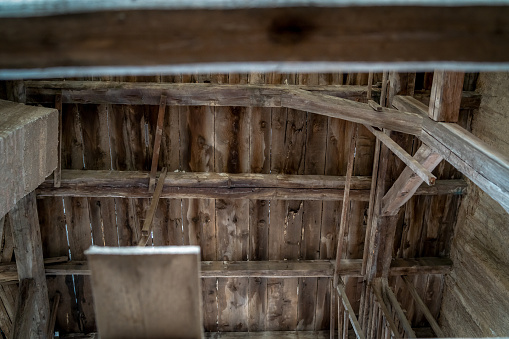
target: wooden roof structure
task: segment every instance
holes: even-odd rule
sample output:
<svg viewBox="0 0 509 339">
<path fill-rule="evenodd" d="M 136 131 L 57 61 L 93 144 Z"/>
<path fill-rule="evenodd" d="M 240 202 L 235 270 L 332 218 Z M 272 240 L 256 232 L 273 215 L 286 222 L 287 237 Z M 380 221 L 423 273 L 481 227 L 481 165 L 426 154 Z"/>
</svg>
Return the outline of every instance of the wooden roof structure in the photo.
<svg viewBox="0 0 509 339">
<path fill-rule="evenodd" d="M 58 143 L 46 162 L 55 173 L 15 198 L 17 205 L 5 216 L 1 215 L 0 328 L 5 337 L 23 337 L 27 332 L 36 337 L 95 337 L 96 328 L 89 271 L 84 252 L 89 246 L 133 246 L 198 245 L 201 249 L 201 275 L 204 329 L 208 337 L 255 335 L 316 338 L 334 336 L 368 338 L 444 336 L 438 322 L 446 275 L 452 270 L 450 252 L 460 204 L 468 188 L 465 176 L 509 212 L 509 158 L 470 133 L 470 122 L 482 99 L 475 91 L 476 73 L 465 73 L 459 69 L 508 68 L 509 56 L 508 5 L 421 5 L 352 6 L 326 3 L 310 7 L 285 3 L 275 8 L 265 4 L 255 8 L 201 7 L 199 3 L 171 9 L 155 1 L 146 8 L 87 9 L 70 6 L 65 15 L 51 6 L 39 16 L 6 1 L 1 26 L 0 44 L 10 48 L 0 50 L 0 78 L 35 78 L 2 82 L 2 97 L 31 106 L 43 106 L 55 125 L 48 128 L 48 144 Z M 467 51 L 473 28 L 484 47 Z M 202 35 L 194 31 L 202 20 L 214 28 Z M 382 7 L 393 20 L 378 21 Z M 251 72 L 217 72 L 222 69 L 243 70 L 252 64 Z M 162 34 L 183 27 L 191 28 L 181 34 Z M 289 68 L 288 72 L 272 71 L 273 65 Z M 158 74 L 120 76 L 122 72 Z M 107 29 L 98 32 L 99 23 L 106 23 Z M 76 26 L 83 30 L 77 39 Z M 17 126 L 28 129 L 23 120 Z"/>
</svg>

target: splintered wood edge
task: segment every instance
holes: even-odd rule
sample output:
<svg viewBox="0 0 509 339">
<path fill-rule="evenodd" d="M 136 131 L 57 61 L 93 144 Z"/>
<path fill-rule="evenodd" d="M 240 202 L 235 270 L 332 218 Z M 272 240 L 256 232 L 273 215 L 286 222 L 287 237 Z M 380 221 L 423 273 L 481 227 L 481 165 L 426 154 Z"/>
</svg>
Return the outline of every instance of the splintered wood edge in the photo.
<svg viewBox="0 0 509 339">
<path fill-rule="evenodd" d="M 182 255 L 193 254 L 200 255 L 200 246 L 168 246 L 146 247 L 112 247 L 92 246 L 84 252 L 87 256 L 100 255 L 162 255 L 166 254 L 171 255 Z"/>
</svg>

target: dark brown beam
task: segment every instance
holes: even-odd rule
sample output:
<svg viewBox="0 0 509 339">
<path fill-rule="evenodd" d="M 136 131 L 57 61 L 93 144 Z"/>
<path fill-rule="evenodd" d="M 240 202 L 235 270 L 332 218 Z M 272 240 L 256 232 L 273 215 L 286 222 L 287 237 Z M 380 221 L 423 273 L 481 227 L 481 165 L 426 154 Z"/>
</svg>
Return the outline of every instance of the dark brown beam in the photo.
<svg viewBox="0 0 509 339">
<path fill-rule="evenodd" d="M 292 261 L 282 260 L 280 261 L 202 261 L 201 266 L 202 277 L 216 277 L 220 278 L 239 277 L 272 277 L 276 278 L 305 277 L 334 277 L 334 260 L 310 260 Z M 425 274 L 449 274 L 453 262 L 447 258 L 431 258 L 402 259 L 404 258 L 393 259 L 390 271 L 391 276 Z M 45 275 L 89 275 L 90 271 L 86 261 L 69 261 L 67 262 L 48 262 L 45 266 Z M 340 267 L 340 276 L 362 277 L 361 271 L 362 259 L 342 259 Z M 18 282 L 18 278 L 15 264 L 4 264 L 0 273 L 0 283 Z"/>
<path fill-rule="evenodd" d="M 234 174 L 203 172 L 172 172 L 167 174 L 161 197 L 166 198 L 184 197 L 189 198 L 223 198 L 246 199 L 282 199 L 305 200 L 342 200 L 344 195 L 345 177 L 335 176 L 307 175 L 255 174 Z M 149 198 L 153 195 L 147 191 L 149 174 L 144 172 L 77 170 L 62 170 L 61 187 L 55 188 L 50 180 L 45 181 L 36 191 L 38 197 L 53 196 L 96 197 L 112 197 Z M 462 180 L 438 180 L 434 186 L 430 187 L 424 184 L 417 190 L 416 195 L 462 194 L 466 192 L 467 184 Z M 350 188 L 350 200 L 367 201 L 369 197 L 371 177 L 359 176 L 353 176 Z"/>
<path fill-rule="evenodd" d="M 243 4 L 229 0 L 220 6 L 215 1 L 190 1 L 145 7 L 126 0 L 116 2 L 116 6 L 86 5 L 70 5 L 63 9 L 56 5 L 42 5 L 34 8 L 31 2 L 9 2 L 0 11 L 2 18 L 0 22 L 0 46 L 7 46 L 0 50 L 0 69 L 25 69 L 55 67 L 70 67 L 79 72 L 79 66 L 134 66 L 200 64 L 211 67 L 214 63 L 293 62 L 399 62 L 430 63 L 427 68 L 443 62 L 496 63 L 509 63 L 509 32 L 504 28 L 509 27 L 509 7 L 503 4 L 474 6 L 465 2 L 450 6 L 449 2 L 415 6 L 386 2 L 381 5 L 353 5 L 349 2 L 340 2 L 335 5 L 330 1 L 315 1 L 312 6 L 298 6 L 292 1 L 278 2 L 276 6 L 269 2 Z M 481 47 L 472 49 L 472 41 L 483 42 Z M 384 12 L 383 21 L 380 17 L 380 10 Z"/>
</svg>

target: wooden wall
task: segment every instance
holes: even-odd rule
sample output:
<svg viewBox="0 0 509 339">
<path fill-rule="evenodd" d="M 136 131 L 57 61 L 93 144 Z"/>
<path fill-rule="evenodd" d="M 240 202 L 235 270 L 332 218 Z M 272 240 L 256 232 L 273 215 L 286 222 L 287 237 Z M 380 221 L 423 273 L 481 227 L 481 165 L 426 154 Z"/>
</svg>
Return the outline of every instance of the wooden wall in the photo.
<svg viewBox="0 0 509 339">
<path fill-rule="evenodd" d="M 159 165 L 171 171 L 191 171 L 345 175 L 350 141 L 347 137 L 354 125 L 341 120 L 284 108 L 201 107 L 183 107 L 167 106 Z M 341 201 L 283 201 L 208 199 L 165 199 L 160 202 L 156 215 L 153 236 L 148 242 L 154 246 L 196 244 L 201 246 L 203 260 L 334 259 L 341 209 Z M 328 330 L 330 317 L 330 279 L 324 278 L 245 278 L 206 278 L 202 280 L 205 331 Z M 149 170 L 158 106 L 95 105 L 63 104 L 63 169 Z M 149 199 L 99 198 L 44 198 L 38 200 L 44 257 L 69 255 L 72 260 L 84 260 L 83 251 L 91 245 L 124 246 L 137 245 Z M 394 257 L 448 256 L 460 196 L 415 197 L 401 210 L 394 250 Z M 87 276 L 47 277 L 50 299 L 58 291 L 62 295 L 58 311 L 56 329 L 65 333 L 94 332 L 95 326 L 90 280 Z M 193 75 L 103 79 L 117 81 L 305 84 L 313 85 L 340 84 L 340 74 L 232 74 L 228 75 Z M 351 222 L 345 234 L 345 258 L 362 259 L 368 203 L 353 201 L 350 206 Z M 359 127 L 353 175 L 371 175 L 375 139 L 364 127 Z M 441 276 L 425 275 L 415 280 L 414 284 L 427 301 L 434 315 L 438 317 L 444 280 Z M 399 279 L 393 279 L 392 286 L 415 327 L 428 326 Z M 358 311 L 362 288 L 362 279 L 352 278 L 346 280 L 346 290 L 354 309 Z M 412 154 L 418 149 L 418 141 L 413 137 L 395 133 L 398 143 Z M 444 162 L 434 171 L 439 179 L 458 178 L 459 174 Z M 365 84 L 366 75 L 343 76 L 343 83 Z M 391 163 L 392 174 L 396 178 L 404 167 L 395 156 Z"/>
<path fill-rule="evenodd" d="M 509 215 L 492 199 L 473 184 L 469 182 L 469 192 L 460 209 L 451 255 L 454 263 L 452 272 L 446 279 L 446 285 L 440 320 L 447 335 L 464 337 L 509 336 L 509 234 Z M 507 92 L 509 85 L 509 73 L 480 73 L 477 90 L 482 94 L 481 108 L 473 115 L 472 132 L 486 142 L 492 145 L 500 151 L 507 154 L 509 150 L 509 110 L 509 96 Z"/>
</svg>

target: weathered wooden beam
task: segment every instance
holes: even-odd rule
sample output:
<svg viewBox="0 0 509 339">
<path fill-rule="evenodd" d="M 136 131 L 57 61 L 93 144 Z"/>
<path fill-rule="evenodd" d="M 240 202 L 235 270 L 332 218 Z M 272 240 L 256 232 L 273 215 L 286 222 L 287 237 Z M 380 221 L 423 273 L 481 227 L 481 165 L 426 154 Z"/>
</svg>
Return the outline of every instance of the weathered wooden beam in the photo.
<svg viewBox="0 0 509 339">
<path fill-rule="evenodd" d="M 379 279 L 375 279 L 372 283 L 372 288 L 381 310 L 385 317 L 387 321 L 392 332 L 392 336 L 399 338 L 401 337 L 398 327 L 395 322 L 392 314 L 389 310 L 383 296 L 382 290 L 382 286 Z"/>
<path fill-rule="evenodd" d="M 350 303 L 347 295 L 345 289 L 344 284 L 342 280 L 340 280 L 336 287 L 339 295 L 344 306 L 347 311 L 354 330 L 358 339 L 362 339 L 366 338 L 364 332 L 361 327 L 356 316 L 353 308 Z"/>
<path fill-rule="evenodd" d="M 393 309 L 398 317 L 401 324 L 407 334 L 408 338 L 416 338 L 416 335 L 402 308 L 390 286 L 389 286 L 386 278 L 380 278 L 383 293 L 386 294 L 391 304 Z"/>
<path fill-rule="evenodd" d="M 344 192 L 346 178 L 341 176 L 301 175 L 266 174 L 235 174 L 204 172 L 172 172 L 167 174 L 162 193 L 160 198 L 172 198 L 176 197 L 199 198 L 278 199 L 309 200 L 343 200 Z M 55 188 L 50 180 L 45 181 L 36 191 L 38 197 L 52 196 L 149 198 L 153 195 L 147 192 L 147 183 L 149 176 L 147 172 L 127 171 L 62 170 L 62 176 L 61 187 Z M 417 195 L 465 194 L 467 185 L 461 178 L 453 180 L 439 180 L 431 187 L 424 184 L 416 190 Z M 371 177 L 361 176 L 352 176 L 350 188 L 350 199 L 357 201 L 368 201 L 370 192 Z"/>
<path fill-rule="evenodd" d="M 331 96 L 315 92 L 313 93 L 307 91 L 296 89 L 285 93 L 282 98 L 281 104 L 285 107 L 314 113 L 358 123 L 365 124 L 388 129 L 414 135 L 419 135 L 422 129 L 423 117 L 418 114 L 403 112 L 394 109 L 384 108 L 380 111 L 374 111 L 368 104 Z"/>
<path fill-rule="evenodd" d="M 431 95 L 428 114 L 431 119 L 435 121 L 448 122 L 457 122 L 459 118 L 459 113 L 465 72 L 452 72 L 440 70 L 435 70 L 433 77 L 433 82 L 431 90 Z"/>
<path fill-rule="evenodd" d="M 295 261 L 284 260 L 280 261 L 201 261 L 201 277 L 272 277 L 276 278 L 303 277 L 325 277 L 330 278 L 334 276 L 334 261 L 328 260 L 305 260 Z M 447 258 L 432 258 L 393 259 L 390 271 L 390 276 L 426 274 L 447 274 L 451 271 L 452 261 Z M 87 261 L 70 261 L 66 262 L 58 261 L 53 262 L 53 257 L 45 265 L 45 275 L 90 275 Z M 342 259 L 339 272 L 342 277 L 362 277 L 361 268 L 363 259 Z M 19 281 L 15 264 L 2 264 L 0 271 L 0 283 L 4 284 Z"/>
<path fill-rule="evenodd" d="M 496 150 L 468 131 L 453 123 L 444 123 L 432 121 L 431 119 L 425 119 L 423 131 L 420 137 L 424 143 L 425 143 L 489 195 L 502 206 L 505 210 L 509 212 L 509 157 Z M 397 108 L 405 111 L 427 113 L 427 107 L 413 98 L 396 96 L 393 105 Z"/>
<path fill-rule="evenodd" d="M 47 338 L 49 339 L 53 339 L 55 334 L 55 326 L 57 315 L 58 308 L 60 300 L 60 294 L 57 290 L 53 299 L 52 304 L 49 322 L 48 323 L 47 334 Z"/>
<path fill-rule="evenodd" d="M 162 95 L 160 100 L 156 130 L 154 141 L 151 167 L 149 183 L 149 192 L 154 192 L 155 186 L 156 175 L 158 166 L 160 149 L 161 141 L 162 137 L 164 120 L 166 107 L 166 96 Z"/>
<path fill-rule="evenodd" d="M 412 175 L 414 173 L 418 175 L 421 179 L 417 186 L 418 187 L 424 181 L 430 186 L 434 185 L 436 178 L 429 169 L 424 166 L 414 157 L 409 154 L 400 146 L 392 139 L 386 134 L 381 131 L 377 130 L 370 126 L 366 125 L 364 126 L 374 135 L 399 158 L 402 162 L 406 164 L 411 171 Z"/>
<path fill-rule="evenodd" d="M 30 193 L 18 202 L 8 215 L 12 228 L 15 247 L 14 248 L 16 259 L 17 272 L 20 280 L 20 294 L 18 298 L 18 308 L 13 327 L 13 338 L 45 338 L 46 334 L 49 317 L 49 303 L 42 249 L 42 245 L 35 193 Z M 26 299 L 31 301 L 25 301 L 21 299 Z"/>
<path fill-rule="evenodd" d="M 403 171 L 389 190 L 382 199 L 382 210 L 381 215 L 386 216 L 396 215 L 401 207 L 410 199 L 421 185 L 423 181 L 422 177 L 418 177 L 413 169 L 408 166 Z M 435 152 L 427 146 L 423 144 L 417 151 L 413 158 L 419 164 L 430 173 L 442 160 L 442 156 Z"/>
<path fill-rule="evenodd" d="M 138 247 L 143 247 L 147 244 L 152 228 L 153 221 L 157 207 L 158 206 L 167 172 L 167 168 L 165 166 L 160 174 L 155 190 L 152 197 L 149 209 L 146 214 L 142 229 L 141 236 L 138 243 Z"/>
<path fill-rule="evenodd" d="M 336 254 L 336 262 L 335 266 L 336 268 L 334 278 L 334 287 L 338 284 L 340 276 L 340 268 L 342 260 L 344 237 L 347 228 L 349 223 L 350 211 L 350 189 L 355 157 L 356 144 L 358 136 L 358 125 L 356 124 L 350 128 L 353 134 L 350 139 L 351 139 L 348 161 L 347 166 L 347 171 L 341 215 L 339 231 L 337 237 L 338 238 Z"/>
<path fill-rule="evenodd" d="M 58 117 L 57 110 L 40 107 L 36 107 L 0 100 L 0 180 L 2 189 L 0 191 L 0 217 L 4 216 L 17 202 L 43 182 L 45 178 L 53 172 L 57 165 Z"/>
<path fill-rule="evenodd" d="M 292 61 L 294 69 L 304 72 L 315 71 L 321 64 L 322 69 L 329 63 L 355 63 L 360 67 L 369 63 L 392 63 L 391 68 L 450 66 L 452 61 L 478 66 L 505 65 L 509 60 L 509 35 L 504 28 L 509 26 L 509 7 L 506 2 L 488 5 L 473 5 L 468 2 L 439 2 L 411 4 L 403 4 L 397 1 L 374 5 L 360 5 L 345 1 L 314 1 L 311 7 L 307 2 L 283 1 L 275 4 L 264 1 L 254 4 L 235 1 L 220 1 L 152 2 L 145 4 L 124 0 L 108 6 L 99 1 L 77 6 L 71 2 L 63 8 L 56 0 L 48 0 L 36 5 L 28 1 L 8 1 L 0 7 L 1 18 L 0 25 L 0 46 L 10 46 L 0 50 L 0 69 L 11 70 L 30 69 L 33 75 L 56 76 L 46 68 L 75 71 L 75 76 L 91 75 L 91 66 L 123 66 L 124 72 L 131 70 L 125 66 L 138 66 L 134 70 L 142 71 L 142 66 L 163 65 L 175 65 L 164 69 L 168 72 L 182 71 L 176 66 L 193 64 L 203 72 L 217 71 L 217 62 L 225 68 L 231 63 L 239 63 L 247 70 L 246 63 L 257 63 L 256 71 L 271 71 Z M 471 41 L 483 41 L 482 48 L 471 49 Z M 302 62 L 315 62 L 314 68 L 303 68 Z M 379 15 L 382 9 L 384 13 L 384 21 L 392 24 L 381 25 Z M 104 68 L 96 68 L 95 72 L 105 72 Z M 335 64 L 335 69 L 341 69 L 340 64 Z M 41 44 L 49 38 L 51 43 Z"/>
<path fill-rule="evenodd" d="M 58 142 L 57 149 L 57 164 L 56 168 L 54 172 L 54 187 L 60 187 L 61 181 L 62 157 L 62 97 L 60 92 L 55 95 L 55 107 L 58 112 L 58 139 L 57 144 Z"/>
<path fill-rule="evenodd" d="M 409 291 L 414 299 L 415 303 L 424 315 L 438 338 L 445 338 L 446 336 L 431 313 L 429 309 L 423 301 L 419 295 L 412 282 L 405 276 L 401 276 L 406 285 Z"/>
<path fill-rule="evenodd" d="M 361 102 L 365 102 L 367 90 L 366 86 L 340 86 L 336 85 L 320 86 L 294 85 L 269 85 L 237 84 L 233 85 L 225 84 L 189 83 L 142 83 L 95 81 L 25 81 L 28 103 L 52 103 L 56 94 L 61 92 L 63 103 L 100 104 L 153 105 L 159 105 L 161 95 L 166 96 L 166 105 L 180 106 L 197 105 L 217 106 L 270 107 L 281 107 L 281 96 L 288 91 L 299 89 Z"/>
</svg>

